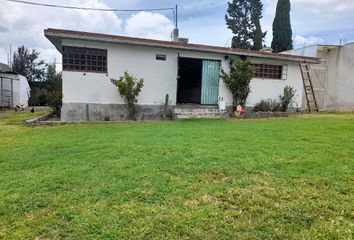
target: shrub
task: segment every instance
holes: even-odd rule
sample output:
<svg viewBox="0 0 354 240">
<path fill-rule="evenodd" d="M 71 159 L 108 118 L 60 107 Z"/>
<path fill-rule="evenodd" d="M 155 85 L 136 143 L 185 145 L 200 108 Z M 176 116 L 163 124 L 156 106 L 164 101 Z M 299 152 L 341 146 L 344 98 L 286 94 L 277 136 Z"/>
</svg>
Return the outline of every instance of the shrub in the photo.
<svg viewBox="0 0 354 240">
<path fill-rule="evenodd" d="M 38 105 L 41 106 L 46 106 L 48 103 L 48 93 L 44 94 L 38 96 Z"/>
<path fill-rule="evenodd" d="M 54 114 L 60 117 L 60 112 L 62 105 L 62 75 L 61 73 L 57 73 L 56 70 L 55 64 L 49 64 L 47 68 L 46 78 L 47 80 L 48 98 L 48 104 L 51 108 Z"/>
<path fill-rule="evenodd" d="M 255 70 L 253 66 L 250 62 L 242 60 L 233 61 L 230 65 L 230 71 L 231 72 L 227 73 L 222 69 L 221 77 L 230 90 L 233 96 L 233 102 L 235 106 L 240 105 L 244 107 L 248 96 L 250 92 L 250 83 L 251 79 L 255 76 Z"/>
<path fill-rule="evenodd" d="M 102 121 L 109 121 L 113 120 L 113 115 L 112 115 L 109 113 L 105 113 L 104 115 L 99 111 L 97 109 L 94 111 L 94 115 L 95 115 L 97 120 Z"/>
<path fill-rule="evenodd" d="M 135 120 L 136 110 L 136 104 L 138 100 L 138 97 L 141 91 L 143 86 L 143 79 L 138 80 L 137 78 L 131 75 L 127 72 L 125 72 L 123 76 L 118 79 L 119 80 L 111 79 L 112 83 L 117 86 L 119 94 L 120 94 L 124 101 L 127 106 L 128 113 L 129 117 L 129 119 Z"/>
<path fill-rule="evenodd" d="M 255 105 L 253 110 L 256 112 L 259 111 L 268 112 L 272 112 L 281 111 L 286 112 L 288 109 L 289 104 L 293 101 L 293 97 L 295 96 L 296 89 L 295 91 L 294 88 L 290 86 L 285 86 L 284 90 L 283 91 L 283 95 L 279 95 L 279 101 L 272 99 L 261 100 L 260 102 Z"/>
<path fill-rule="evenodd" d="M 267 100 L 262 100 L 254 106 L 254 111 L 257 112 L 261 111 L 262 112 L 276 112 L 281 110 L 281 103 L 279 101 L 272 99 L 265 99 Z"/>
<path fill-rule="evenodd" d="M 108 113 L 104 115 L 103 118 L 104 121 L 111 121 L 113 117 L 114 116 Z"/>
<path fill-rule="evenodd" d="M 51 107 L 53 114 L 60 117 L 60 112 L 62 105 L 62 92 L 60 91 L 53 91 L 49 93 L 48 101 L 48 105 Z"/>
<path fill-rule="evenodd" d="M 44 84 L 40 85 L 39 84 L 37 85 L 31 86 L 30 94 L 29 98 L 28 103 L 30 106 L 47 106 L 48 104 L 48 99 L 49 95 L 48 91 L 45 87 L 41 87 L 45 85 Z M 33 83 L 30 84 L 33 85 Z"/>
<path fill-rule="evenodd" d="M 285 112 L 287 111 L 290 104 L 293 100 L 293 98 L 295 95 L 296 91 L 293 87 L 289 86 L 285 86 L 284 90 L 283 91 L 283 95 L 279 96 L 281 103 L 281 109 L 284 113 Z"/>
</svg>

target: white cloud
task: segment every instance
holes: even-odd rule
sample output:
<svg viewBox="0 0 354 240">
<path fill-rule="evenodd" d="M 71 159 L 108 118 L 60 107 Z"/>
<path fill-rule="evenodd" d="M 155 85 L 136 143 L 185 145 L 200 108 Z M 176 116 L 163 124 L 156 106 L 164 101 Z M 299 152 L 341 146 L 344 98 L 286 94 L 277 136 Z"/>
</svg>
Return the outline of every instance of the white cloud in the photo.
<svg viewBox="0 0 354 240">
<path fill-rule="evenodd" d="M 60 54 L 55 49 L 53 45 L 44 37 L 43 30 L 46 28 L 59 28 L 118 34 L 121 29 L 122 21 L 112 12 L 82 11 L 33 6 L 15 3 L 10 3 L 2 2 L 0 10 L 0 48 L 4 49 L 8 49 L 10 44 L 15 48 L 20 45 L 24 45 L 29 48 L 35 48 L 41 51 L 41 58 L 47 61 L 53 61 L 55 57 L 57 62 L 60 61 Z M 102 8 L 109 8 L 100 0 L 70 0 L 60 3 L 64 5 Z M 7 62 L 7 57 L 3 50 L 0 53 L 0 61 Z M 44 2 L 51 3 L 51 1 L 41 1 Z"/>
<path fill-rule="evenodd" d="M 321 14 L 322 15 L 335 15 L 343 13 L 347 13 L 353 11 L 354 9 L 354 1 L 352 0 L 340 0 L 342 1 L 334 0 L 310 0 L 312 1 L 306 0 L 293 0 L 291 5 L 295 8 L 299 8 L 299 11 L 303 11 Z"/>
<path fill-rule="evenodd" d="M 148 38 L 168 40 L 170 37 L 171 32 L 174 26 L 172 22 L 168 18 L 161 14 L 157 13 L 145 12 L 144 11 L 134 14 L 128 19 L 126 21 L 125 29 L 127 34 L 131 36 L 143 37 Z"/>
<path fill-rule="evenodd" d="M 335 0 L 291 0 L 291 4 L 292 12 L 312 13 L 316 14 L 325 15 L 330 15 L 334 16 L 338 14 L 352 12 L 354 9 L 354 0 L 339 0 L 341 1 Z M 278 0 L 264 0 L 263 3 L 264 3 L 265 15 L 273 15 L 274 17 L 277 1 Z"/>
</svg>

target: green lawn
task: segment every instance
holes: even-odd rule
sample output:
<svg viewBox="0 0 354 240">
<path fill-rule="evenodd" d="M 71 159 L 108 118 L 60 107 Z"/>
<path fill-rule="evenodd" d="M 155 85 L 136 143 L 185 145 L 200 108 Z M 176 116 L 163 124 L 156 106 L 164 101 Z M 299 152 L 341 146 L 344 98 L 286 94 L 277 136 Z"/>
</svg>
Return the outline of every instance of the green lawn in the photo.
<svg viewBox="0 0 354 240">
<path fill-rule="evenodd" d="M 252 120 L 190 120 L 174 122 L 90 123 L 29 127 L 20 122 L 34 116 L 30 113 L 0 114 L 0 239 L 353 239 L 354 224 L 354 114 L 326 114 L 300 115 L 284 119 Z"/>
</svg>

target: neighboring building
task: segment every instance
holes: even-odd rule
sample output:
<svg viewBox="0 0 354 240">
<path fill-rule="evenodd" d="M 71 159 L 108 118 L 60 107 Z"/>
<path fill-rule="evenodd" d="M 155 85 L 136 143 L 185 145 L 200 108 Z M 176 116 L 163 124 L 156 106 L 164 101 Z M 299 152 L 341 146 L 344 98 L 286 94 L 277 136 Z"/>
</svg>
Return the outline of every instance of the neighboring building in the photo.
<svg viewBox="0 0 354 240">
<path fill-rule="evenodd" d="M 0 106 L 1 108 L 5 107 L 12 108 L 18 105 L 26 107 L 28 106 L 28 101 L 30 92 L 30 88 L 27 79 L 23 76 L 16 73 L 6 64 L 0 63 Z"/>
<path fill-rule="evenodd" d="M 96 114 L 111 114 L 116 119 L 121 119 L 125 117 L 123 101 L 119 95 L 116 87 L 111 83 L 110 78 L 118 79 L 127 70 L 136 77 L 144 79 L 144 86 L 138 100 L 139 108 L 138 118 L 143 119 L 157 118 L 163 114 L 166 94 L 169 94 L 169 107 L 174 108 L 177 104 L 190 103 L 204 105 L 217 105 L 219 99 L 223 98 L 226 102 L 226 106 L 232 106 L 232 95 L 220 77 L 220 68 L 228 72 L 230 59 L 239 57 L 247 59 L 255 64 L 257 71 L 257 75 L 251 82 L 251 91 L 246 106 L 253 106 L 262 99 L 277 98 L 282 94 L 285 86 L 290 85 L 296 89 L 295 106 L 302 106 L 303 83 L 299 65 L 299 61 L 306 61 L 310 63 L 319 63 L 315 58 L 276 54 L 265 52 L 233 49 L 213 46 L 189 44 L 185 38 L 178 41 L 163 41 L 75 31 L 56 29 L 48 29 L 43 32 L 63 56 L 63 103 L 61 121 L 75 121 L 96 119 Z"/>
<path fill-rule="evenodd" d="M 320 58 L 320 64 L 310 66 L 310 73 L 318 106 L 321 111 L 354 111 L 354 43 L 344 45 L 316 45 L 310 46 L 284 52 L 287 54 L 315 57 Z"/>
</svg>

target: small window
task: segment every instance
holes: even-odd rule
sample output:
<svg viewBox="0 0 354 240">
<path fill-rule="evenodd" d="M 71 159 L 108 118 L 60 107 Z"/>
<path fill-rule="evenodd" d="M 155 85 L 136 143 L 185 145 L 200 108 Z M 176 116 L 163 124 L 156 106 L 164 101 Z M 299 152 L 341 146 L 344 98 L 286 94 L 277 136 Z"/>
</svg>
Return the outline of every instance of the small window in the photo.
<svg viewBox="0 0 354 240">
<path fill-rule="evenodd" d="M 255 68 L 256 74 L 256 78 L 270 79 L 285 80 L 287 79 L 287 65 L 279 65 L 261 64 L 253 64 L 253 65 Z"/>
<path fill-rule="evenodd" d="M 160 54 L 156 54 L 156 60 L 165 61 L 166 61 L 166 55 Z"/>
<path fill-rule="evenodd" d="M 103 73 L 107 73 L 107 50 L 103 49 L 99 49 L 79 47 L 75 47 L 63 46 L 63 70 L 76 71 L 92 72 Z"/>
</svg>

